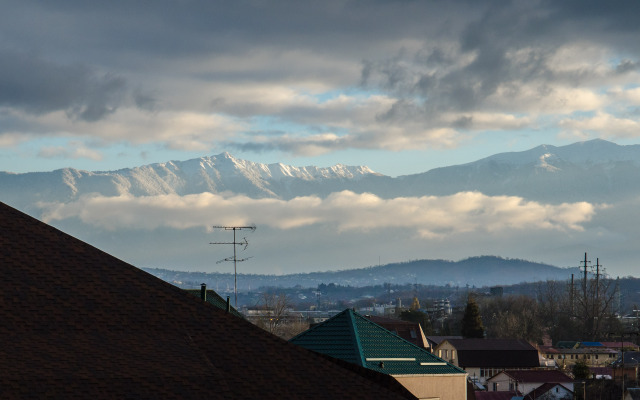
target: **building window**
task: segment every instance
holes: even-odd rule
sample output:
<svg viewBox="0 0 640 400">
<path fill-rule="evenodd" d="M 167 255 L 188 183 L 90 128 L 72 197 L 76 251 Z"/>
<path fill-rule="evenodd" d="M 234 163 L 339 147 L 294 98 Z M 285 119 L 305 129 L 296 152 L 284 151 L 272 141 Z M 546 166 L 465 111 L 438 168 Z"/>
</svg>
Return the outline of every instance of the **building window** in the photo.
<svg viewBox="0 0 640 400">
<path fill-rule="evenodd" d="M 451 350 L 451 359 L 454 360 L 455 360 L 455 350 Z"/>
<path fill-rule="evenodd" d="M 444 357 L 445 359 L 448 358 L 448 350 L 445 349 L 444 352 Z"/>
<path fill-rule="evenodd" d="M 497 383 L 495 382 L 493 382 L 493 391 L 497 391 Z"/>
</svg>

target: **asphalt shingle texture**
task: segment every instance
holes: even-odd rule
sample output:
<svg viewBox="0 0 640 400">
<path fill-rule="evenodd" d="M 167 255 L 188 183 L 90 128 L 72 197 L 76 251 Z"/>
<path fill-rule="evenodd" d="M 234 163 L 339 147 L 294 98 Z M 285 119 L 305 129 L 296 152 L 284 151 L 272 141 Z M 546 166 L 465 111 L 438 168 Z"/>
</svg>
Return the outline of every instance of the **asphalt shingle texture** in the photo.
<svg viewBox="0 0 640 400">
<path fill-rule="evenodd" d="M 257 398 L 261 399 L 414 398 L 402 387 L 382 374 L 371 375 L 366 369 L 342 368 L 328 359 L 286 342 L 235 316 L 217 308 L 182 290 L 4 204 L 0 202 L 0 398 L 47 398 L 216 399 Z"/>
</svg>

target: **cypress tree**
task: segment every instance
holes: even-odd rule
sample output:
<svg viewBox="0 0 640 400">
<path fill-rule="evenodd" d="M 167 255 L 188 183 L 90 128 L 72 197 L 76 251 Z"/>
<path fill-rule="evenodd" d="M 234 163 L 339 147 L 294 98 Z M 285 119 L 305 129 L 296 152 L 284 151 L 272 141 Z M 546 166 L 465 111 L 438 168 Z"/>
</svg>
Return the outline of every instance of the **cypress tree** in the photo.
<svg viewBox="0 0 640 400">
<path fill-rule="evenodd" d="M 484 338 L 484 329 L 478 306 L 474 299 L 469 295 L 467 304 L 463 318 L 461 324 L 461 332 L 464 338 Z"/>
</svg>

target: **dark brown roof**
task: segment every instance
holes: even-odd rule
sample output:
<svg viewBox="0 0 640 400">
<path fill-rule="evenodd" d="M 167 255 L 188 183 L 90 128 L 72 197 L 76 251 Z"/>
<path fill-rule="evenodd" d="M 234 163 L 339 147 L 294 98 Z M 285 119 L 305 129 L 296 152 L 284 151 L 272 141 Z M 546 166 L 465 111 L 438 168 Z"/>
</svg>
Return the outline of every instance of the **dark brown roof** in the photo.
<svg viewBox="0 0 640 400">
<path fill-rule="evenodd" d="M 391 399 L 414 398 L 391 377 L 352 367 L 346 369 L 324 358 L 269 334 L 246 321 L 225 312 L 176 287 L 30 217 L 0 202 L 0 398 L 190 398 L 258 398 L 262 399 L 305 398 L 387 398 Z"/>
<path fill-rule="evenodd" d="M 419 323 L 406 321 L 384 317 L 377 316 L 365 315 L 365 317 L 371 321 L 396 334 L 402 338 L 419 347 L 425 348 L 428 347 L 428 343 L 426 343 L 420 327 Z"/>
<path fill-rule="evenodd" d="M 547 382 L 562 383 L 572 383 L 574 380 L 560 371 L 556 370 L 506 370 L 502 372 L 507 374 L 514 380 L 521 383 L 543 383 Z"/>
<path fill-rule="evenodd" d="M 427 340 L 433 345 L 436 346 L 438 345 L 445 340 L 456 339 L 463 339 L 463 337 L 461 336 L 436 336 L 430 335 L 432 336 L 427 336 Z"/>
<path fill-rule="evenodd" d="M 552 382 L 554 383 L 546 383 L 540 386 L 533 390 L 524 397 L 524 400 L 535 400 L 539 398 L 543 398 L 545 399 L 552 398 L 556 397 L 550 396 L 545 396 L 548 392 L 557 387 L 560 386 L 567 390 L 568 392 L 573 393 L 570 389 L 558 383 Z"/>
<path fill-rule="evenodd" d="M 512 391 L 476 391 L 475 394 L 477 400 L 511 400 L 515 397 L 522 396 L 518 392 Z"/>
<path fill-rule="evenodd" d="M 458 365 L 462 367 L 514 368 L 532 368 L 540 366 L 538 352 L 534 347 L 525 340 L 515 339 L 448 339 L 447 342 L 454 346 L 458 354 Z"/>
</svg>

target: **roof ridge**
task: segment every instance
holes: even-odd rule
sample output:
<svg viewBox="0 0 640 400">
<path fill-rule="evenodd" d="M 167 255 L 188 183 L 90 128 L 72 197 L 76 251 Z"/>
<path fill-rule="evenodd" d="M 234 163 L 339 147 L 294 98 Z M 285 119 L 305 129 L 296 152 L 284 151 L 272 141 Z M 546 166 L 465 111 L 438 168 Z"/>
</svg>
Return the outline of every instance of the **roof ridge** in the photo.
<svg viewBox="0 0 640 400">
<path fill-rule="evenodd" d="M 352 338 L 354 340 L 357 351 L 358 351 L 360 364 L 361 366 L 365 366 L 366 362 L 363 349 L 360 340 L 358 332 L 357 325 L 355 321 L 355 317 L 360 315 L 351 309 L 344 310 L 348 316 L 351 328 Z"/>
<path fill-rule="evenodd" d="M 353 311 L 353 315 L 360 318 L 363 321 L 376 327 L 377 328 L 381 329 L 383 333 L 394 338 L 394 339 L 398 339 L 405 344 L 409 345 L 416 350 L 423 353 L 431 358 L 438 360 L 445 363 L 458 370 L 462 373 L 466 373 L 466 371 L 443 359 L 430 352 L 425 349 L 420 347 L 401 337 L 395 333 L 372 321 L 357 312 Z"/>
</svg>

